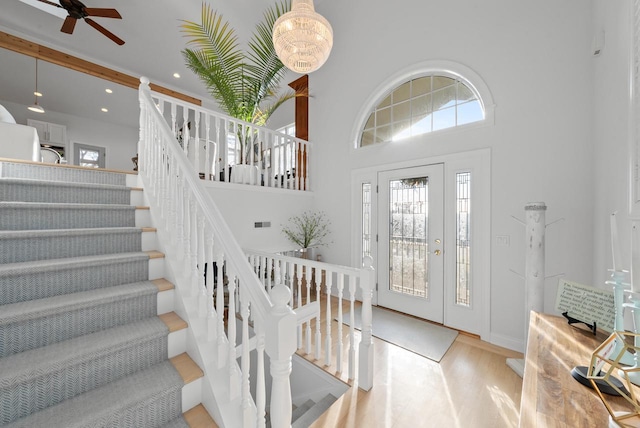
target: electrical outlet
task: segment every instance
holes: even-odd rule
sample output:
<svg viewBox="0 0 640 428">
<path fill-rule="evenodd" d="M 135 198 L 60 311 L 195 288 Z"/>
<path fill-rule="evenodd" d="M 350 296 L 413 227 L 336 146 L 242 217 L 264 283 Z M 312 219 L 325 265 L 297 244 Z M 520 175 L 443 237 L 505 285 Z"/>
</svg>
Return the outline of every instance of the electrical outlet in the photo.
<svg viewBox="0 0 640 428">
<path fill-rule="evenodd" d="M 496 238 L 496 245 L 499 246 L 510 246 L 510 236 L 508 235 L 497 235 Z"/>
</svg>

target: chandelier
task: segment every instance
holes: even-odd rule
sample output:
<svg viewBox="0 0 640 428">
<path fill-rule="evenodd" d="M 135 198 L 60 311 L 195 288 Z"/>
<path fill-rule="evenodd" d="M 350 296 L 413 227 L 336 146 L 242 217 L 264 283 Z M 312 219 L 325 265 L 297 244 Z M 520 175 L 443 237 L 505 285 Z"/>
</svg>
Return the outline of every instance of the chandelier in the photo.
<svg viewBox="0 0 640 428">
<path fill-rule="evenodd" d="M 300 73 L 310 73 L 321 67 L 329 56 L 333 43 L 333 31 L 328 21 L 314 10 L 313 0 L 293 0 L 291 11 L 284 14 L 278 18 L 273 27 L 273 42 L 276 53 L 284 65 L 292 71 Z"/>
</svg>

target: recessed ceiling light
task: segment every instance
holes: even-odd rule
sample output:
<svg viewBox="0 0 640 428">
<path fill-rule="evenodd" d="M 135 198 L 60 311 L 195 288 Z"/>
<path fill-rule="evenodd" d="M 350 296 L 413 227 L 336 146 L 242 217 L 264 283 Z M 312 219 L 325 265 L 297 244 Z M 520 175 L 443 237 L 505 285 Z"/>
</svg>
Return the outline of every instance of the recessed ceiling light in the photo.
<svg viewBox="0 0 640 428">
<path fill-rule="evenodd" d="M 38 97 L 42 97 L 44 95 L 40 92 L 36 91 L 34 91 L 34 95 Z"/>
<path fill-rule="evenodd" d="M 101 108 L 101 111 L 106 113 L 107 111 L 108 113 L 108 109 L 106 108 Z"/>
<path fill-rule="evenodd" d="M 179 73 L 177 73 L 177 72 L 173 74 L 173 77 L 179 79 L 181 77 Z"/>
<path fill-rule="evenodd" d="M 113 90 L 108 88 L 104 90 L 106 91 L 105 92 L 109 94 L 112 94 L 113 92 Z"/>
</svg>

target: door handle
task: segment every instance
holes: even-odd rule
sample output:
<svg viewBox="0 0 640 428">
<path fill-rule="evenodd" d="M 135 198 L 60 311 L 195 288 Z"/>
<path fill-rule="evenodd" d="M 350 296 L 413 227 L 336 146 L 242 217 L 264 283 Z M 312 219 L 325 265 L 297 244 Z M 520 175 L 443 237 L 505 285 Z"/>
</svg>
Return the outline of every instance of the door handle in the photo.
<svg viewBox="0 0 640 428">
<path fill-rule="evenodd" d="M 435 255 L 439 255 L 441 254 L 441 250 L 440 249 L 436 249 L 434 252 Z"/>
</svg>

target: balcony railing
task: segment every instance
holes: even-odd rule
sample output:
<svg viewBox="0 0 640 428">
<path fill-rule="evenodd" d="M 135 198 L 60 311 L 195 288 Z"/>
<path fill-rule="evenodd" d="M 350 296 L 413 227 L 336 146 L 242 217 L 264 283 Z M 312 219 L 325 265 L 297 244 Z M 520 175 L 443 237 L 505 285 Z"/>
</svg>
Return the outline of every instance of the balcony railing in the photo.
<svg viewBox="0 0 640 428">
<path fill-rule="evenodd" d="M 245 122 L 220 113 L 162 95 L 154 92 L 152 96 L 157 106 L 183 151 L 202 179 L 209 181 L 238 183 L 250 185 L 297 190 L 309 190 L 309 158 L 311 151 L 311 144 L 304 140 Z"/>
</svg>

